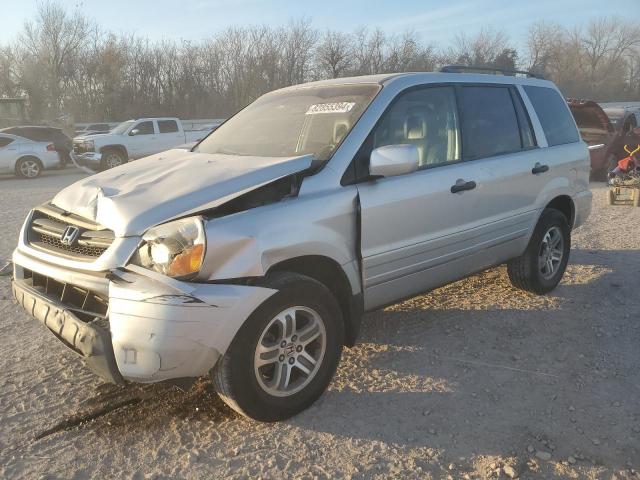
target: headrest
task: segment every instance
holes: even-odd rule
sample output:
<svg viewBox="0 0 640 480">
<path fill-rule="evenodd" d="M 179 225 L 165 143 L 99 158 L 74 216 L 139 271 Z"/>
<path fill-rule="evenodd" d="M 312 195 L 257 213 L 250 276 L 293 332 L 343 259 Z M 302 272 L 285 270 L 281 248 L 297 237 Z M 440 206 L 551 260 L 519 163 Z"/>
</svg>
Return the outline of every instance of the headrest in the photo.
<svg viewBox="0 0 640 480">
<path fill-rule="evenodd" d="M 333 142 L 336 146 L 343 140 L 349 130 L 349 126 L 347 122 L 343 121 L 334 123 L 333 136 Z"/>
<path fill-rule="evenodd" d="M 427 130 L 427 126 L 426 121 L 424 115 L 418 113 L 414 113 L 408 115 L 404 123 L 404 133 L 405 139 L 410 140 L 420 140 L 426 138 Z"/>
</svg>

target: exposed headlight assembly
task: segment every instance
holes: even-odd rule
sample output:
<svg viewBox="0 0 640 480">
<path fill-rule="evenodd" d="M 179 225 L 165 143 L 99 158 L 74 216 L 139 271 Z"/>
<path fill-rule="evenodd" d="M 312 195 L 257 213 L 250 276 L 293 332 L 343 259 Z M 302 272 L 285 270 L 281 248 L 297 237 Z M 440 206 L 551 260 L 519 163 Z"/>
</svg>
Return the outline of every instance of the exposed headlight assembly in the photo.
<svg viewBox="0 0 640 480">
<path fill-rule="evenodd" d="M 143 237 L 143 242 L 133 259 L 133 263 L 146 268 L 151 269 L 171 277 L 182 278 L 194 277 L 200 271 L 206 248 L 206 244 L 203 221 L 200 217 L 191 217 L 160 225 L 147 231 Z"/>
</svg>

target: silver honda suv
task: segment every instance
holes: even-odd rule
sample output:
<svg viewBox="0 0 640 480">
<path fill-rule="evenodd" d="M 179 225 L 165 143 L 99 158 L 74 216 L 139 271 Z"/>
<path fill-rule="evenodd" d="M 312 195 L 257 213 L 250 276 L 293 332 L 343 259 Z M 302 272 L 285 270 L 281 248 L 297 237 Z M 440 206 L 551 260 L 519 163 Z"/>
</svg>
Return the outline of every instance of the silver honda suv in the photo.
<svg viewBox="0 0 640 480">
<path fill-rule="evenodd" d="M 94 175 L 65 188 L 49 202 L 31 211 L 23 226 L 14 255 L 13 291 L 17 301 L 101 376 L 115 383 L 172 381 L 183 383 L 210 374 L 222 399 L 241 414 L 262 421 L 282 420 L 304 410 L 323 393 L 337 368 L 343 346 L 355 345 L 363 313 L 457 280 L 505 261 L 514 286 L 541 295 L 553 289 L 563 276 L 569 257 L 572 229 L 581 225 L 590 213 L 589 156 L 567 106 L 554 83 L 529 76 L 437 72 L 380 75 L 315 82 L 268 93 L 235 115 L 191 150 L 171 150 Z"/>
</svg>

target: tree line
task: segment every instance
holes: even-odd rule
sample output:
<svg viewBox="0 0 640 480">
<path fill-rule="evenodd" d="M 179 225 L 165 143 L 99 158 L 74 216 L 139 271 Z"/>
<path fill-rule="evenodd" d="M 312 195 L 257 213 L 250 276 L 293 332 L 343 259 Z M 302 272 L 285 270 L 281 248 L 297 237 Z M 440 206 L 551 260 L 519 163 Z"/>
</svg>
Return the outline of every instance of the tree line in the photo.
<svg viewBox="0 0 640 480">
<path fill-rule="evenodd" d="M 176 116 L 184 118 L 211 118 L 231 115 L 260 95 L 274 89 L 311 80 L 369 74 L 412 71 L 433 71 L 447 64 L 479 65 L 510 69 L 519 68 L 540 73 L 556 82 L 566 96 L 601 101 L 640 100 L 640 28 L 633 22 L 618 18 L 596 18 L 572 30 L 551 22 L 531 23 L 520 49 L 500 30 L 485 28 L 475 35 L 458 34 L 448 45 L 439 45 L 410 31 L 400 35 L 389 35 L 379 28 L 362 28 L 349 32 L 317 29 L 306 19 L 292 21 L 281 27 L 256 26 L 232 27 L 199 42 L 163 40 L 154 42 L 135 34 L 117 34 L 106 31 L 79 11 L 70 10 L 53 0 L 39 4 L 35 18 L 26 22 L 17 37 L 0 48 L 0 97 L 27 96 L 32 119 L 54 119 L 66 114 L 79 121 L 120 120 L 141 116 Z"/>
</svg>

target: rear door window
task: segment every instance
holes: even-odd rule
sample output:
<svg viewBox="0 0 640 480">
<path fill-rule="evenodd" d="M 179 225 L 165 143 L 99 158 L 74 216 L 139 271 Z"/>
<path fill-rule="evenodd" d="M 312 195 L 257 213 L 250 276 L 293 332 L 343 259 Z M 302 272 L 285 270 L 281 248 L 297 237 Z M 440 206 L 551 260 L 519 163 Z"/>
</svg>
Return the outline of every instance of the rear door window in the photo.
<svg viewBox="0 0 640 480">
<path fill-rule="evenodd" d="M 178 132 L 179 128 L 178 130 L 177 122 L 173 120 L 158 120 L 158 125 L 160 134 L 161 133 L 171 133 Z"/>
<path fill-rule="evenodd" d="M 545 87 L 529 86 L 523 87 L 533 106 L 539 119 L 547 140 L 548 146 L 553 146 L 577 142 L 580 141 L 580 136 L 570 111 L 565 101 L 555 89 Z"/>
<path fill-rule="evenodd" d="M 509 86 L 462 86 L 461 91 L 460 103 L 462 111 L 463 122 L 462 131 L 463 159 L 467 160 L 488 157 L 520 151 L 523 147 L 518 120 Z"/>
<path fill-rule="evenodd" d="M 13 139 L 5 137 L 0 137 L 0 148 L 6 147 L 8 145 L 13 142 Z"/>
</svg>

